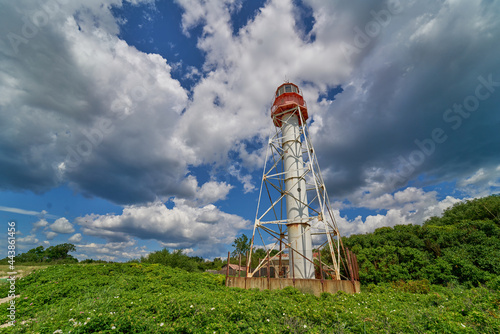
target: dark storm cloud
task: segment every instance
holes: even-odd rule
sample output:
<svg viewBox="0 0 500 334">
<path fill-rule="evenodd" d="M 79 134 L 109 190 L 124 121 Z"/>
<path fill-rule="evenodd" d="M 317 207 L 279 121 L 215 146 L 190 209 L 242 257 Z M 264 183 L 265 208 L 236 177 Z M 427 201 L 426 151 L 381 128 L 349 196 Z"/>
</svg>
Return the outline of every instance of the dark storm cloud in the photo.
<svg viewBox="0 0 500 334">
<path fill-rule="evenodd" d="M 351 81 L 343 86 L 344 90 L 336 99 L 324 115 L 323 124 L 316 136 L 315 140 L 322 164 L 330 166 L 329 185 L 336 196 L 354 195 L 358 189 L 392 191 L 419 175 L 425 174 L 424 183 L 458 180 L 468 177 L 482 167 L 493 167 L 500 164 L 500 158 L 497 153 L 500 147 L 498 106 L 500 101 L 500 74 L 498 70 L 500 46 L 492 41 L 500 36 L 499 5 L 495 3 L 457 2 L 443 4 L 437 13 L 410 7 L 405 8 L 404 20 L 392 19 L 391 25 L 396 25 L 399 29 L 393 29 L 373 43 L 375 48 L 356 63 Z M 413 7 L 426 6 L 419 3 Z"/>
<path fill-rule="evenodd" d="M 104 7 L 97 1 L 88 2 L 85 8 L 76 3 L 54 2 L 52 11 L 46 10 L 46 3 L 27 1 L 5 4 L 2 10 L 0 68 L 0 188 L 6 190 L 28 190 L 42 192 L 67 182 L 87 195 L 102 197 L 117 203 L 131 203 L 151 201 L 158 197 L 189 193 L 180 182 L 186 173 L 186 157 L 176 150 L 169 138 L 171 130 L 186 102 L 187 95 L 178 82 L 170 77 L 170 68 L 160 56 L 142 54 L 116 37 L 117 26 L 108 6 L 119 2 L 111 1 Z"/>
<path fill-rule="evenodd" d="M 67 182 L 89 196 L 99 196 L 117 203 L 132 204 L 169 196 L 193 198 L 197 189 L 186 180 L 190 166 L 229 165 L 228 151 L 244 157 L 256 153 L 244 148 L 243 142 L 267 135 L 269 94 L 284 77 L 303 84 L 314 122 L 311 128 L 316 149 L 334 195 L 343 196 L 363 191 L 392 191 L 422 173 L 436 180 L 464 179 L 483 167 L 489 170 L 498 165 L 498 111 L 500 74 L 498 70 L 499 6 L 496 2 L 472 1 L 407 3 L 396 1 L 303 1 L 302 6 L 310 6 L 307 31 L 297 31 L 296 10 L 291 2 L 270 1 L 233 36 L 227 2 L 213 3 L 182 2 L 182 27 L 186 33 L 201 24 L 205 32 L 199 39 L 198 47 L 206 53 L 206 75 L 196 84 L 190 101 L 178 81 L 171 79 L 168 62 L 159 55 L 141 53 L 118 38 L 119 27 L 109 9 L 109 5 L 120 5 L 119 0 L 97 1 L 73 2 L 58 6 L 38 30 L 14 49 L 7 35 L 12 32 L 22 37 L 24 20 L 45 7 L 34 1 L 9 2 L 2 10 L 0 68 L 0 185 L 2 189 L 43 191 Z M 467 98 L 476 94 L 479 78 L 492 82 L 492 93 L 467 117 L 461 116 L 461 123 L 445 112 L 455 104 L 471 103 Z M 413 166 L 404 166 L 419 157 L 415 150 L 423 151 L 415 142 L 428 140 L 439 127 L 447 138 Z M 314 101 L 329 88 L 338 86 L 344 89 L 331 104 Z M 250 175 L 239 175 L 249 190 L 253 187 Z"/>
</svg>

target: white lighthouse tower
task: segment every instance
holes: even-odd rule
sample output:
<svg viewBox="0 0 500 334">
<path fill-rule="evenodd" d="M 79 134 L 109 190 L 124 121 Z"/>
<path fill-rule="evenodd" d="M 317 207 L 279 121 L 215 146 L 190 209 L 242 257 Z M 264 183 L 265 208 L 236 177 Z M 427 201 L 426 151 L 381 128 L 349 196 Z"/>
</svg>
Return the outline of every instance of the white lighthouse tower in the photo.
<svg viewBox="0 0 500 334">
<path fill-rule="evenodd" d="M 252 240 L 251 249 L 255 250 L 257 244 L 266 251 L 267 255 L 254 270 L 247 273 L 247 277 L 253 277 L 263 268 L 274 267 L 274 278 L 313 279 L 319 276 L 329 275 L 333 280 L 341 280 L 341 271 L 345 278 L 352 280 L 354 271 L 352 259 L 346 259 L 342 262 L 341 253 L 341 241 L 337 225 L 333 215 L 314 149 L 309 139 L 307 128 L 308 110 L 299 87 L 292 83 L 285 83 L 277 88 L 270 114 L 274 124 L 273 133 L 269 139 Z M 331 257 L 328 262 L 322 261 L 319 253 L 322 247 L 328 245 Z M 313 245 L 313 235 L 318 244 Z M 267 277 L 272 277 L 270 270 Z M 341 263 L 345 269 L 341 270 Z"/>
<path fill-rule="evenodd" d="M 291 249 L 296 250 L 291 266 L 296 278 L 314 278 L 314 269 L 312 251 L 312 242 L 305 177 L 305 168 L 303 156 L 301 125 L 307 120 L 307 108 L 297 86 L 290 83 L 279 87 L 276 94 L 275 102 L 272 109 L 272 115 L 275 126 L 281 128 L 282 138 L 282 155 L 284 172 L 283 176 L 286 204 L 288 240 Z"/>
</svg>

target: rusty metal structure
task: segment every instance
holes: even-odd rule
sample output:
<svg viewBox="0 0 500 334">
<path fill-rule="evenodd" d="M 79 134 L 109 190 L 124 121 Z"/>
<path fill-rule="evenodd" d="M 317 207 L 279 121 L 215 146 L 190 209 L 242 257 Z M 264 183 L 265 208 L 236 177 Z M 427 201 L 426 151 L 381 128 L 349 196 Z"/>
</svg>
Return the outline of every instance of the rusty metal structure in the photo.
<svg viewBox="0 0 500 334">
<path fill-rule="evenodd" d="M 357 261 L 355 254 L 343 247 L 338 227 L 333 213 L 314 149 L 309 137 L 307 125 L 308 113 L 307 106 L 299 87 L 292 83 L 284 83 L 276 89 L 271 112 L 274 127 L 269 139 L 256 214 L 250 252 L 247 258 L 244 277 L 227 277 L 225 284 L 242 288 L 252 288 L 271 289 L 295 286 L 305 292 L 314 293 L 344 291 L 350 293 L 358 293 L 360 288 Z M 251 268 L 253 250 L 257 248 L 263 249 L 266 255 L 255 268 Z M 321 252 L 326 246 L 328 250 L 328 261 L 322 261 Z M 267 275 L 262 275 L 263 270 Z"/>
</svg>

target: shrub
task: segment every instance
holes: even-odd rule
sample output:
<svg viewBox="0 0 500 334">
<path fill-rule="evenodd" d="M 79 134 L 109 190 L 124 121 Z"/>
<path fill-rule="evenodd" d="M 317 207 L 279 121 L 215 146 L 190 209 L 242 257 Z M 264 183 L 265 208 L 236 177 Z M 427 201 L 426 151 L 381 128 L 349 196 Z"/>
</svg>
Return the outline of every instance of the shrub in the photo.
<svg viewBox="0 0 500 334">
<path fill-rule="evenodd" d="M 423 294 L 426 294 L 430 292 L 430 284 L 428 280 L 424 279 L 422 280 L 413 281 L 411 280 L 407 282 L 401 280 L 396 282 L 392 282 L 392 287 L 396 290 L 404 292 Z"/>
</svg>

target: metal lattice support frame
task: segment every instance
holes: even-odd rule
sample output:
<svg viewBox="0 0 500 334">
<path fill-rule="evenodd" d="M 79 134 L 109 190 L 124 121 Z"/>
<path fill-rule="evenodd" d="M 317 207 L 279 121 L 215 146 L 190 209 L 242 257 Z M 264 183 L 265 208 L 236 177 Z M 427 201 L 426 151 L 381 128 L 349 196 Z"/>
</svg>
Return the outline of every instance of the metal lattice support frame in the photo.
<svg viewBox="0 0 500 334">
<path fill-rule="evenodd" d="M 284 211 L 284 203 L 286 196 L 294 196 L 285 190 L 285 172 L 283 162 L 284 158 L 283 145 L 283 135 L 280 128 L 274 126 L 274 132 L 270 135 L 263 173 L 251 243 L 251 248 L 249 262 L 255 245 L 256 237 L 260 239 L 267 255 L 252 272 L 248 272 L 247 276 L 251 277 L 264 266 L 269 266 L 274 259 L 279 258 L 279 271 L 275 267 L 275 272 L 281 271 L 281 256 L 288 248 L 290 258 L 305 257 L 298 250 L 293 248 L 288 239 L 286 224 L 293 223 L 286 218 Z M 304 163 L 301 177 L 306 180 L 307 204 L 295 197 L 292 198 L 306 206 L 309 211 L 308 223 L 310 224 L 312 235 L 326 235 L 326 241 L 315 247 L 320 250 L 328 243 L 333 264 L 329 265 L 323 263 L 319 264 L 321 270 L 329 274 L 333 279 L 340 280 L 341 276 L 340 266 L 343 265 L 346 273 L 349 277 L 343 277 L 350 280 L 354 279 L 349 260 L 340 254 L 346 254 L 340 236 L 337 223 L 333 213 L 314 149 L 310 140 L 306 122 L 303 118 L 299 105 L 293 108 L 274 115 L 273 118 L 279 117 L 283 124 L 287 123 L 293 114 L 299 117 L 299 135 L 303 145 L 302 155 Z M 280 250 L 274 256 L 270 256 L 271 250 Z M 314 262 L 312 258 L 306 258 L 306 261 Z M 270 238 L 274 243 L 268 241 Z"/>
</svg>

